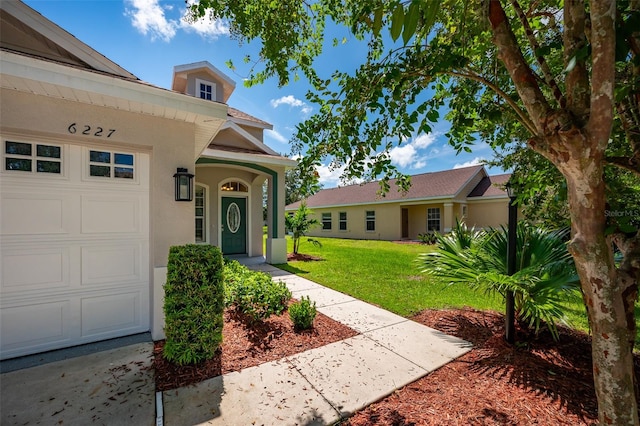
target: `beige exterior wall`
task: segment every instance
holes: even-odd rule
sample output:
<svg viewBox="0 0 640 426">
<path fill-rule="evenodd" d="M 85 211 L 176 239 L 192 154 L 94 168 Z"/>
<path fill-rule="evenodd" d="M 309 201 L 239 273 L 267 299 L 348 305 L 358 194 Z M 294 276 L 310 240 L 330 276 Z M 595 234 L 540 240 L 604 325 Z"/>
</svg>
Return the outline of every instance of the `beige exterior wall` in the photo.
<svg viewBox="0 0 640 426">
<path fill-rule="evenodd" d="M 331 213 L 332 217 L 332 230 L 323 230 L 321 225 L 315 228 L 309 233 L 310 236 L 329 237 L 353 239 L 390 240 L 399 239 L 401 230 L 401 212 L 399 204 L 379 204 L 377 205 L 355 206 L 331 208 L 322 208 L 312 209 L 313 213 L 313 217 L 322 223 L 322 213 Z M 366 211 L 375 211 L 375 231 L 366 231 Z M 347 230 L 342 232 L 339 228 L 339 212 L 347 212 Z"/>
<path fill-rule="evenodd" d="M 26 140 L 37 141 L 43 139 L 50 141 L 98 148 L 115 147 L 150 154 L 151 162 L 150 169 L 149 224 L 150 230 L 149 276 L 154 278 L 150 283 L 152 335 L 154 339 L 162 338 L 164 319 L 162 310 L 163 290 L 169 247 L 194 242 L 194 203 L 175 202 L 173 175 L 178 167 L 187 167 L 191 173 L 195 170 L 194 125 L 183 122 L 58 99 L 3 89 L 0 92 L 2 125 L 0 129 L 5 136 L 14 136 Z M 88 135 L 83 135 L 81 131 L 71 133 L 67 130 L 73 122 L 81 130 L 85 125 L 93 128 L 116 129 L 110 138 Z"/>
<path fill-rule="evenodd" d="M 220 209 L 220 201 L 222 196 L 238 197 L 247 199 L 247 239 L 248 256 L 263 256 L 262 231 L 262 185 L 268 176 L 249 171 L 217 164 L 215 165 L 198 165 L 195 178 L 196 184 L 204 184 L 208 189 L 207 207 L 208 211 L 207 237 L 210 244 L 220 246 L 220 232 L 222 221 Z M 247 185 L 249 191 L 245 193 L 235 192 L 223 192 L 218 189 L 228 181 L 237 181 Z"/>
<path fill-rule="evenodd" d="M 150 116 L 44 97 L 4 89 L 0 93 L 1 98 L 2 131 L 23 135 L 27 139 L 37 140 L 41 135 L 65 143 L 70 143 L 99 148 L 111 146 L 151 153 L 150 228 L 156 232 L 151 232 L 151 259 L 154 266 L 166 266 L 169 246 L 193 242 L 193 203 L 175 202 L 173 175 L 178 167 L 185 167 L 194 172 L 194 125 Z M 110 138 L 82 135 L 79 130 L 74 134 L 69 133 L 68 128 L 71 123 L 76 123 L 78 128 L 86 125 L 116 130 Z"/>
<path fill-rule="evenodd" d="M 468 203 L 468 216 L 466 220 L 467 226 L 476 228 L 497 227 L 508 224 L 508 198 L 502 199 L 472 201 Z"/>
<path fill-rule="evenodd" d="M 216 95 L 214 100 L 218 102 L 224 102 L 223 97 L 223 82 L 219 79 L 215 78 L 210 74 L 204 71 L 196 73 L 189 73 L 187 80 L 187 94 L 198 97 L 200 96 L 196 96 L 196 79 L 200 79 L 209 82 L 216 83 Z"/>
<path fill-rule="evenodd" d="M 309 232 L 309 236 L 355 239 L 365 239 L 398 240 L 402 239 L 402 209 L 408 209 L 408 239 L 417 240 L 419 235 L 427 232 L 427 213 L 429 208 L 440 208 L 440 232 L 445 233 L 450 231 L 455 224 L 456 218 L 463 219 L 463 206 L 466 206 L 467 214 L 466 223 L 470 226 L 480 227 L 497 226 L 507 223 L 507 199 L 496 199 L 483 201 L 460 202 L 448 201 L 425 204 L 404 205 L 397 203 L 325 208 L 313 208 L 313 217 L 322 223 L 322 213 L 332 213 L 332 230 L 323 230 L 321 225 Z M 376 232 L 365 231 L 365 213 L 368 209 L 376 212 Z M 339 212 L 347 212 L 347 230 L 342 232 L 339 228 Z"/>
</svg>

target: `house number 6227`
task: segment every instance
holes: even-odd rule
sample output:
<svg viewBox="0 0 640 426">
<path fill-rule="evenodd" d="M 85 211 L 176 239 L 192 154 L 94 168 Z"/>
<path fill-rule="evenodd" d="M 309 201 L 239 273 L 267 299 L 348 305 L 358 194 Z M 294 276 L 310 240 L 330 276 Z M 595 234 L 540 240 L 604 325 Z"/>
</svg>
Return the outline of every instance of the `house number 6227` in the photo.
<svg viewBox="0 0 640 426">
<path fill-rule="evenodd" d="M 79 132 L 84 135 L 91 135 L 97 137 L 103 137 L 110 138 L 116 130 L 114 129 L 104 129 L 98 126 L 94 128 L 88 125 L 78 125 L 75 123 L 71 123 L 68 128 L 68 133 L 75 134 Z"/>
</svg>

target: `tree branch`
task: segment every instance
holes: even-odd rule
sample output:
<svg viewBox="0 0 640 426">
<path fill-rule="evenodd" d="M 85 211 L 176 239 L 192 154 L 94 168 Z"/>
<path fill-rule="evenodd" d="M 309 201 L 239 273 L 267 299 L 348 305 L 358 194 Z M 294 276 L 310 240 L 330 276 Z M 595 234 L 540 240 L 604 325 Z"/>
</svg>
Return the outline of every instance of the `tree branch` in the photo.
<svg viewBox="0 0 640 426">
<path fill-rule="evenodd" d="M 640 160 L 634 157 L 616 156 L 608 156 L 604 159 L 607 163 L 624 169 L 632 172 L 640 177 Z"/>
<path fill-rule="evenodd" d="M 551 109 L 538 84 L 535 75 L 527 63 L 521 51 L 499 0 L 489 0 L 489 19 L 493 33 L 493 40 L 498 49 L 498 55 L 504 64 L 529 115 L 530 120 L 535 127 L 537 135 L 545 132 L 545 119 Z"/>
<path fill-rule="evenodd" d="M 521 124 L 534 136 L 537 134 L 536 128 L 527 115 L 512 98 L 496 85 L 483 77 L 470 71 L 466 73 L 455 71 L 451 71 L 444 73 L 452 76 L 470 79 L 481 83 L 491 89 L 507 103 L 520 119 Z"/>
<path fill-rule="evenodd" d="M 586 48 L 587 42 L 585 32 L 585 27 L 586 15 L 584 2 L 573 0 L 566 0 L 564 8 L 564 30 L 563 40 L 564 48 L 564 63 L 567 74 L 565 80 L 568 105 L 568 109 L 579 121 L 581 125 L 584 125 L 589 114 L 590 99 L 589 96 L 590 90 L 588 73 L 585 62 L 587 57 L 586 52 L 581 51 Z"/>
<path fill-rule="evenodd" d="M 592 74 L 591 107 L 590 115 L 587 127 L 590 135 L 595 138 L 597 151 L 603 152 L 606 148 L 611 132 L 613 120 L 613 91 L 615 84 L 615 17 L 616 13 L 615 0 L 591 1 L 592 43 Z M 596 155 L 595 151 L 590 155 Z"/>
<path fill-rule="evenodd" d="M 517 0 L 510 0 L 523 26 L 530 45 L 533 51 L 537 61 L 544 76 L 545 81 L 551 89 L 554 97 L 562 109 L 566 107 L 566 101 L 557 83 L 554 78 L 549 66 L 544 56 L 536 54 L 540 50 L 540 46 L 534 35 L 528 20 L 520 5 Z"/>
</svg>

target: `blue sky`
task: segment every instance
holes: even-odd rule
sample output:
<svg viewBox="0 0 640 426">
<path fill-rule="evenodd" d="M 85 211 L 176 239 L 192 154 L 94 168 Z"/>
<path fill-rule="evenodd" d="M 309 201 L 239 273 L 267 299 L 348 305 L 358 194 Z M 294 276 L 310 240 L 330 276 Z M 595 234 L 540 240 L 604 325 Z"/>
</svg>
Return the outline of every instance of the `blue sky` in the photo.
<svg viewBox="0 0 640 426">
<path fill-rule="evenodd" d="M 188 24 L 182 19 L 186 8 L 184 0 L 24 0 L 24 2 L 73 35 L 144 81 L 163 88 L 170 88 L 173 66 L 206 60 L 237 81 L 236 90 L 228 101 L 230 105 L 273 124 L 273 131 L 265 131 L 265 143 L 276 151 L 285 154 L 290 152 L 289 140 L 295 130 L 295 126 L 313 113 L 315 105 L 308 103 L 304 97 L 310 86 L 302 79 L 293 82 L 280 89 L 274 79 L 250 88 L 243 87 L 243 58 L 258 51 L 256 43 L 240 45 L 229 37 L 227 26 L 221 22 L 202 21 L 195 24 Z M 443 120 L 435 125 L 432 133 L 416 135 L 391 151 L 392 162 L 404 173 L 415 174 L 477 164 L 479 160 L 493 157 L 491 148 L 484 144 L 473 146 L 473 152 L 456 155 L 444 136 L 450 125 Z M 348 41 L 335 48 L 328 48 L 318 60 L 317 67 L 322 77 L 328 78 L 338 65 L 342 71 L 354 69 L 364 57 L 363 47 L 344 29 L 340 29 L 334 36 Z M 339 185 L 340 170 L 329 170 L 328 161 L 318 170 L 325 188 Z M 231 59 L 238 68 L 235 73 L 224 64 Z M 490 174 L 503 173 L 497 169 L 489 170 Z"/>
</svg>

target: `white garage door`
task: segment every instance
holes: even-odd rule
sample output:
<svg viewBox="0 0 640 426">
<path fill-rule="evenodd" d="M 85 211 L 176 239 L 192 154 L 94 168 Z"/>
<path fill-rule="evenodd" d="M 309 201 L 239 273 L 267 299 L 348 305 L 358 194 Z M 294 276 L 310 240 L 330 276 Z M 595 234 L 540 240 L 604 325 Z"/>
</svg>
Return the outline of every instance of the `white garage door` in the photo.
<svg viewBox="0 0 640 426">
<path fill-rule="evenodd" d="M 112 147 L 88 147 L 69 144 L 8 138 L 2 140 L 2 161 L 0 191 L 0 277 L 0 355 L 2 359 L 131 334 L 149 330 L 149 154 Z"/>
</svg>

